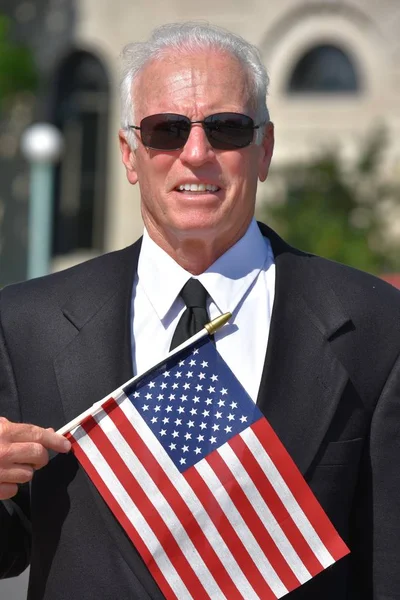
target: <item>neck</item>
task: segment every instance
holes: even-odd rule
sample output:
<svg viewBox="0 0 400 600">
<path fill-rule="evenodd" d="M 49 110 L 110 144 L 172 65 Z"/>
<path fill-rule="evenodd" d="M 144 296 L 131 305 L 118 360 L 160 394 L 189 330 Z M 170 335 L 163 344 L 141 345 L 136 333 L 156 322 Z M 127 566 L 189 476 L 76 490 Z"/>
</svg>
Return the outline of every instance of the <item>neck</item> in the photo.
<svg viewBox="0 0 400 600">
<path fill-rule="evenodd" d="M 199 275 L 205 271 L 221 256 L 243 236 L 247 230 L 248 224 L 246 225 L 229 238 L 219 239 L 204 239 L 195 237 L 191 238 L 186 237 L 182 238 L 175 237 L 171 239 L 166 236 L 164 232 L 160 232 L 151 228 L 146 228 L 151 239 L 169 255 L 178 264 L 187 271 L 193 275 Z"/>
<path fill-rule="evenodd" d="M 193 275 L 199 275 L 208 269 L 228 248 L 223 247 L 219 248 L 214 245 L 211 248 L 209 244 L 205 244 L 200 240 L 187 240 L 174 247 L 162 247 L 180 266 Z"/>
</svg>

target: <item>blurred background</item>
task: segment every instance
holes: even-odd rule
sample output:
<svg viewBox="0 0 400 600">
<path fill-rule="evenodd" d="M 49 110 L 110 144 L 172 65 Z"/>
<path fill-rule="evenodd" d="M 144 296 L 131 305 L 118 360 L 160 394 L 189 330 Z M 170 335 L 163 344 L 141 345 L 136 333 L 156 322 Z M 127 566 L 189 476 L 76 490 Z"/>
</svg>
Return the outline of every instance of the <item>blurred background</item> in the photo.
<svg viewBox="0 0 400 600">
<path fill-rule="evenodd" d="M 301 248 L 381 275 L 400 272 L 400 0 L 268 0 L 248 0 L 245 11 L 240 0 L 203 0 L 201 6 L 193 0 L 166 0 L 156 5 L 143 0 L 38 0 L 32 1 L 0 0 L 0 286 L 35 275 L 27 262 L 32 250 L 29 210 L 40 210 L 35 227 L 39 240 L 49 236 L 50 271 L 60 269 L 100 253 L 128 245 L 142 233 L 138 191 L 126 182 L 117 144 L 119 120 L 118 81 L 118 54 L 125 43 L 146 38 L 153 27 L 174 20 L 207 19 L 243 35 L 259 47 L 271 77 L 269 106 L 276 129 L 276 149 L 270 179 L 258 189 L 258 214 L 291 242 Z M 20 149 L 27 126 L 38 121 L 54 124 L 62 134 L 63 152 L 48 163 L 48 183 L 35 183 L 35 156 Z"/>
<path fill-rule="evenodd" d="M 251 0 L 201 0 L 166 0 L 152 3 L 147 0 L 0 0 L 0 287 L 36 274 L 28 259 L 35 243 L 49 260 L 37 268 L 55 271 L 99 254 L 128 245 L 142 233 L 138 189 L 128 185 L 119 157 L 117 134 L 119 125 L 118 56 L 124 43 L 145 39 L 154 27 L 166 22 L 197 19 L 208 20 L 240 34 L 259 47 L 271 78 L 269 107 L 276 129 L 276 150 L 269 179 L 259 187 L 257 215 L 278 230 L 289 242 L 301 248 L 383 276 L 400 287 L 400 97 L 400 0 Z M 47 141 L 26 142 L 26 130 L 36 121 L 54 125 L 62 136 L 62 147 L 45 157 L 40 149 Z M 0 582 L 0 599 L 22 600 L 25 596 L 26 577 L 18 582 Z"/>
</svg>

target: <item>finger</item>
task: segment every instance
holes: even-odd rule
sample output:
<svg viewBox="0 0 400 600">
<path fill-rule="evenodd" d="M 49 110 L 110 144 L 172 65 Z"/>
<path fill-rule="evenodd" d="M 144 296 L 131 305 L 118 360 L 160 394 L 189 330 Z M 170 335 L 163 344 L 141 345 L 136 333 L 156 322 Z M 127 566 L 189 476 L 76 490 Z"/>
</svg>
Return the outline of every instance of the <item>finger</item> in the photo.
<svg viewBox="0 0 400 600">
<path fill-rule="evenodd" d="M 0 483 L 0 500 L 4 500 L 9 499 L 16 495 L 18 491 L 18 486 L 17 484 L 5 483 Z"/>
<path fill-rule="evenodd" d="M 3 439 L 13 442 L 33 442 L 41 444 L 47 448 L 59 452 L 69 452 L 71 445 L 69 441 L 61 435 L 54 432 L 34 425 L 21 423 L 13 423 L 4 418 L 0 417 L 0 440 Z"/>
<path fill-rule="evenodd" d="M 70 452 L 71 448 L 71 442 L 62 435 L 58 434 L 53 431 L 42 430 L 43 432 L 43 438 L 41 442 L 47 449 L 62 453 Z"/>
<path fill-rule="evenodd" d="M 47 450 L 42 444 L 30 442 L 19 443 L 13 442 L 15 443 L 9 443 L 6 452 L 4 449 L 4 445 L 1 447 L 0 456 L 2 467 L 8 466 L 10 469 L 14 464 L 23 465 L 30 465 L 36 469 L 40 469 L 48 463 L 49 459 L 49 455 Z"/>
<path fill-rule="evenodd" d="M 20 484 L 27 483 L 32 480 L 34 473 L 34 468 L 29 465 L 16 465 L 15 467 L 5 470 L 6 469 L 0 470 L 0 479 L 2 485 L 6 483 L 11 484 Z"/>
</svg>

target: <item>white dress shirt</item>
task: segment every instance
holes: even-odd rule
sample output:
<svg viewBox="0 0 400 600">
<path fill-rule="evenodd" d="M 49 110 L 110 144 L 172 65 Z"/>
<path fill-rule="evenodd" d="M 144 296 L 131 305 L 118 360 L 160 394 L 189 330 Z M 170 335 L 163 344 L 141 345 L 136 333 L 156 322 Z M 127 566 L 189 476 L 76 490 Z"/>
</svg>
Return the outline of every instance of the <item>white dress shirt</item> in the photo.
<svg viewBox="0 0 400 600">
<path fill-rule="evenodd" d="M 256 402 L 266 353 L 275 288 L 275 263 L 269 240 L 263 237 L 254 219 L 243 237 L 204 272 L 197 277 L 209 294 L 208 311 L 211 319 L 229 311 L 232 315 L 231 321 L 214 335 L 217 350 L 251 397 Z M 132 326 L 133 330 L 132 345 L 134 374 L 143 372 L 164 358 L 168 352 L 175 329 L 185 306 L 179 295 L 182 288 L 192 275 L 175 262 L 166 252 L 153 242 L 145 229 L 132 296 Z"/>
</svg>

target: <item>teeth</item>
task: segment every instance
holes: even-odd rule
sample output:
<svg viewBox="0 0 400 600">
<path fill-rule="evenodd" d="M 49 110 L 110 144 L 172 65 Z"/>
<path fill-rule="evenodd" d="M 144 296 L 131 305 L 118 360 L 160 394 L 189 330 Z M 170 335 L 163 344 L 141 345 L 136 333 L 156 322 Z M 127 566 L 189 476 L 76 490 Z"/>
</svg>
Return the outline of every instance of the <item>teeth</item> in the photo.
<svg viewBox="0 0 400 600">
<path fill-rule="evenodd" d="M 202 192 L 207 191 L 214 192 L 218 190 L 218 186 L 213 185 L 209 184 L 200 183 L 200 184 L 193 184 L 186 183 L 188 184 L 184 184 L 180 185 L 178 189 L 181 191 Z"/>
</svg>

